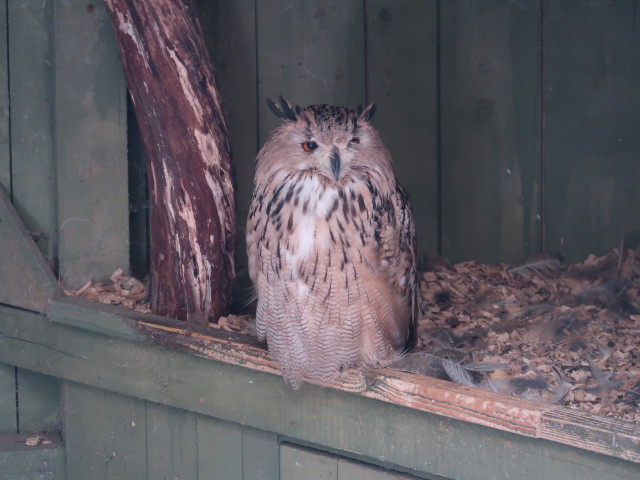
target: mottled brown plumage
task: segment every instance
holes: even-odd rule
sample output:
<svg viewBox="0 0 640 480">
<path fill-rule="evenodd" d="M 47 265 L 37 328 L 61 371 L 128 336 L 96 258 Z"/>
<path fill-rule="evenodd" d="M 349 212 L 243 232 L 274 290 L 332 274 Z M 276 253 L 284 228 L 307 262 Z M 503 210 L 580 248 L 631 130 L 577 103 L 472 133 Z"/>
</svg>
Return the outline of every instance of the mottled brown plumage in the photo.
<svg viewBox="0 0 640 480">
<path fill-rule="evenodd" d="M 286 380 L 296 389 L 304 380 L 325 383 L 333 382 L 345 369 L 363 366 L 384 366 L 396 360 L 414 345 L 417 300 L 414 227 L 409 198 L 393 175 L 391 158 L 379 135 L 369 122 L 374 111 L 373 106 L 355 111 L 340 107 L 317 105 L 302 108 L 291 105 L 281 97 L 279 103 L 270 102 L 269 106 L 284 121 L 272 134 L 258 154 L 254 188 L 247 228 L 249 272 L 257 293 L 257 331 L 260 338 L 266 338 L 270 353 L 280 366 Z"/>
</svg>

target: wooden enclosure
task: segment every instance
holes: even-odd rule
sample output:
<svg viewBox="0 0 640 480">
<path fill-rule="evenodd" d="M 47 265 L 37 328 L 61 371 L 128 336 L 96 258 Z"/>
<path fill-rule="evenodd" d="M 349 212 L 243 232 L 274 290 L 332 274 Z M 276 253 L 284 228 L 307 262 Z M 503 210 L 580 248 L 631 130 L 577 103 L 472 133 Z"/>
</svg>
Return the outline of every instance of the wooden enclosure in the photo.
<svg viewBox="0 0 640 480">
<path fill-rule="evenodd" d="M 182 330 L 174 321 L 63 297 L 58 282 L 74 287 L 109 276 L 117 267 L 144 273 L 148 249 L 144 174 L 135 122 L 130 113 L 112 27 L 101 1 L 0 1 L 0 220 L 0 479 L 194 478 L 249 479 L 365 478 L 492 479 L 528 478 L 632 479 L 640 477 L 640 429 L 634 425 L 392 371 L 363 372 L 348 379 L 340 390 L 308 386 L 296 393 L 285 385 L 263 348 L 231 335 Z M 640 70 L 638 1 L 546 0 L 198 0 L 203 27 L 217 73 L 230 130 L 237 177 L 239 274 L 246 263 L 243 241 L 255 154 L 276 122 L 264 100 L 282 94 L 295 103 L 379 104 L 375 124 L 392 153 L 398 175 L 413 199 L 420 254 L 441 254 L 450 260 L 521 261 L 544 252 L 559 253 L 572 262 L 623 244 L 636 249 L 640 244 Z M 47 443 L 26 448 L 24 439 L 44 430 Z"/>
</svg>

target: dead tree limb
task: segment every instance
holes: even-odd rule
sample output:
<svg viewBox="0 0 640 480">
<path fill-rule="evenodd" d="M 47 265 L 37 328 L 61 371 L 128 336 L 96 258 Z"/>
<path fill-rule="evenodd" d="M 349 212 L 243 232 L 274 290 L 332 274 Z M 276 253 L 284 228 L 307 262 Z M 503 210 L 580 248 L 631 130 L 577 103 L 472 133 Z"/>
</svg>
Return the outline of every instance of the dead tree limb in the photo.
<svg viewBox="0 0 640 480">
<path fill-rule="evenodd" d="M 215 80 L 213 67 L 205 48 L 199 23 L 190 0 L 105 0 L 106 6 L 113 23 L 126 78 L 146 152 L 150 191 L 151 280 L 151 308 L 154 313 L 181 319 L 204 321 L 217 317 L 225 311 L 229 302 L 234 272 L 233 253 L 236 228 L 232 161 L 226 125 Z"/>
</svg>

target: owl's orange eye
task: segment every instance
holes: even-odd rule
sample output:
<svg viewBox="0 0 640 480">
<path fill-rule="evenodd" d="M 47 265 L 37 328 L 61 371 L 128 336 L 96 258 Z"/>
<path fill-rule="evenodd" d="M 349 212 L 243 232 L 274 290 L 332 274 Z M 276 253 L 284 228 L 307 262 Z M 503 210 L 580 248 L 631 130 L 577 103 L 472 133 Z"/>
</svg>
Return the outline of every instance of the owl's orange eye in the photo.
<svg viewBox="0 0 640 480">
<path fill-rule="evenodd" d="M 307 152 L 313 152 L 316 148 L 317 150 L 318 146 L 316 142 L 310 141 L 306 141 L 302 143 L 302 148 Z"/>
</svg>

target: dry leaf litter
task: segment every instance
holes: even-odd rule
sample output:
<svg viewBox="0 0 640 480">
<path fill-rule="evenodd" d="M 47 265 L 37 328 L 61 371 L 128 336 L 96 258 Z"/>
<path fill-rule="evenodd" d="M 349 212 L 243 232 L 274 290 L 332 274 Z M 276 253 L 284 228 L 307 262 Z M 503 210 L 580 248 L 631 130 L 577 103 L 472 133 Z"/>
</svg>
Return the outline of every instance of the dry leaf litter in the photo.
<svg viewBox="0 0 640 480">
<path fill-rule="evenodd" d="M 439 259 L 425 261 L 421 285 L 423 311 L 418 327 L 418 349 L 469 367 L 483 375 L 485 388 L 530 399 L 554 403 L 632 422 L 640 422 L 640 271 L 640 252 L 615 250 L 601 257 L 590 256 L 584 262 L 565 267 L 556 259 L 543 260 L 516 267 L 505 264 L 489 265 L 467 262 L 451 265 Z M 88 283 L 78 290 L 65 290 L 66 294 L 137 310 L 144 313 L 149 312 L 144 284 L 118 270 L 104 283 Z M 254 320 L 249 315 L 230 315 L 209 326 L 255 336 Z"/>
</svg>

